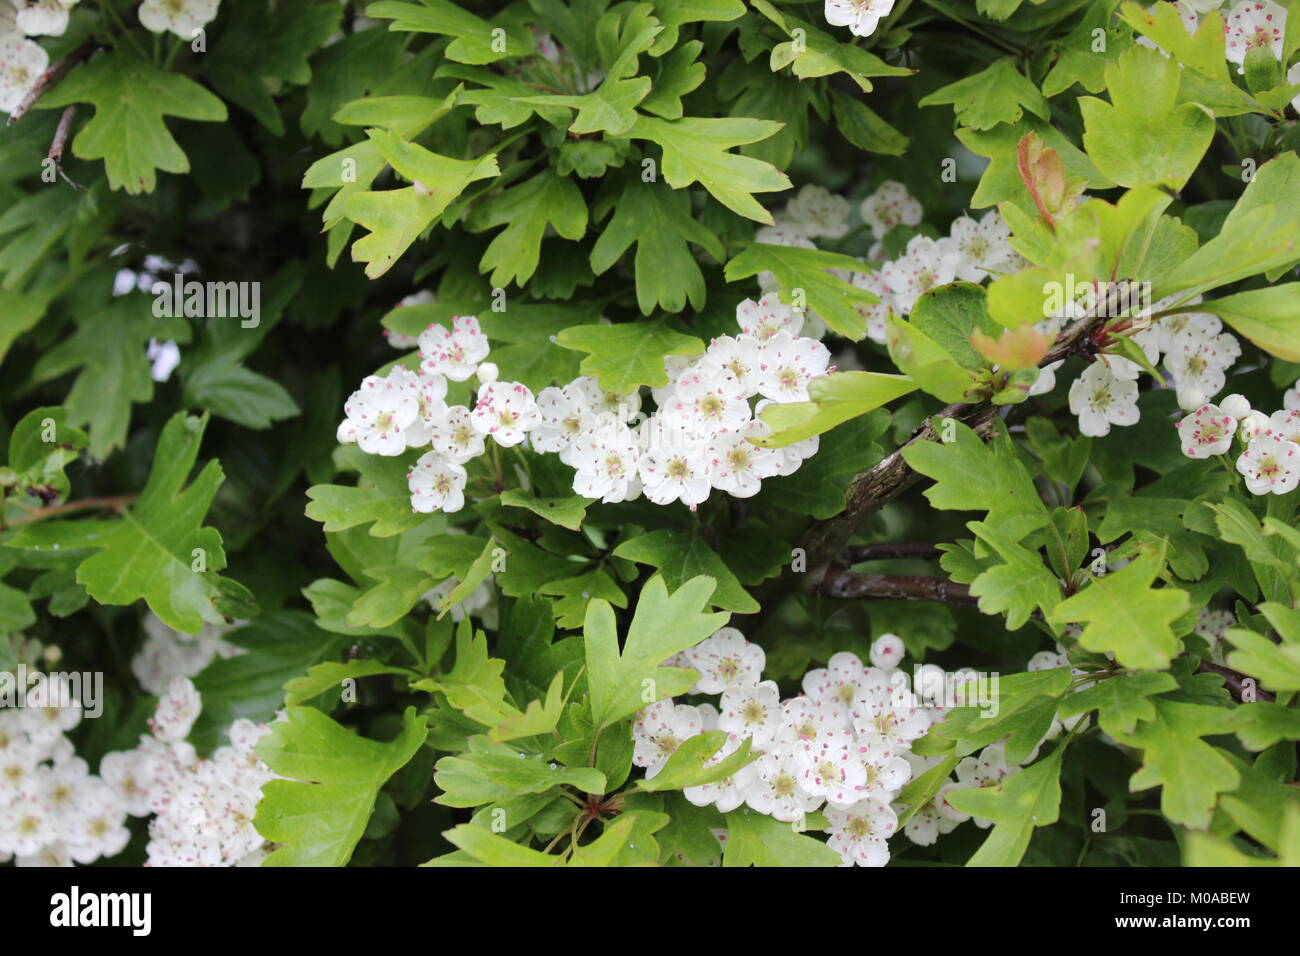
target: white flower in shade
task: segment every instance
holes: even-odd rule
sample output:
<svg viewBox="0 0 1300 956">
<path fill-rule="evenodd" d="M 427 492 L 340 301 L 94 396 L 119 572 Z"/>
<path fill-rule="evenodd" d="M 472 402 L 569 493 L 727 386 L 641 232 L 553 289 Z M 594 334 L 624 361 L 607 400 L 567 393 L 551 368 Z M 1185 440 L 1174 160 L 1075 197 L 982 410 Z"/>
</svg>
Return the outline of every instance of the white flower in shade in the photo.
<svg viewBox="0 0 1300 956">
<path fill-rule="evenodd" d="M 814 184 L 809 184 L 802 187 L 795 197 L 788 202 L 781 217 L 783 224 L 809 238 L 822 237 L 836 239 L 843 237 L 848 231 L 849 204 L 846 199 Z"/>
<path fill-rule="evenodd" d="M 773 681 L 763 681 L 754 685 L 733 684 L 722 690 L 718 727 L 728 733 L 751 738 L 755 748 L 762 749 L 774 741 L 782 723 L 783 712 L 778 685 Z"/>
<path fill-rule="evenodd" d="M 813 740 L 831 731 L 849 729 L 848 711 L 832 701 L 819 701 L 805 695 L 787 700 L 782 704 L 782 721 L 777 733 L 777 742 L 787 747 Z"/>
<path fill-rule="evenodd" d="M 20 104 L 49 66 L 49 57 L 45 50 L 36 42 L 26 39 L 19 33 L 0 34 L 0 112 L 10 113 Z"/>
<path fill-rule="evenodd" d="M 919 296 L 931 289 L 953 282 L 960 259 L 953 242 L 948 239 L 935 240 L 925 236 L 914 236 L 909 242 L 904 256 L 885 264 L 882 270 L 882 277 L 891 294 L 893 310 L 902 315 L 909 314 Z"/>
<path fill-rule="evenodd" d="M 1223 663 L 1223 650 L 1222 643 L 1228 629 L 1236 623 L 1235 615 L 1231 612 L 1224 610 L 1205 608 L 1198 613 L 1198 618 L 1194 631 L 1206 641 L 1210 649 L 1211 659 Z"/>
<path fill-rule="evenodd" d="M 1281 495 L 1294 490 L 1300 482 L 1300 445 L 1274 437 L 1271 433 L 1264 431 L 1252 437 L 1236 463 L 1237 470 L 1244 476 L 1246 486 L 1253 494 L 1260 495 L 1271 493 Z"/>
<path fill-rule="evenodd" d="M 883 670 L 889 670 L 897 667 L 904 655 L 906 648 L 902 639 L 893 633 L 886 633 L 877 638 L 873 643 L 870 649 L 870 660 L 873 667 Z"/>
<path fill-rule="evenodd" d="M 15 22 L 17 30 L 28 36 L 61 36 L 66 30 L 69 22 L 70 10 L 79 0 L 16 0 L 15 4 L 17 8 Z"/>
<path fill-rule="evenodd" d="M 753 687 L 758 685 L 765 662 L 765 653 L 761 647 L 746 640 L 740 631 L 731 627 L 724 627 L 686 652 L 690 667 L 701 675 L 691 693 L 717 694 L 733 686 Z"/>
<path fill-rule="evenodd" d="M 663 386 L 651 386 L 651 392 L 652 398 L 657 406 L 662 407 L 669 401 L 677 380 L 699 362 L 702 357 L 698 355 L 665 355 L 664 360 L 664 367 L 668 382 Z"/>
<path fill-rule="evenodd" d="M 472 423 L 478 431 L 493 438 L 502 447 L 511 447 L 523 441 L 526 433 L 540 423 L 540 414 L 532 392 L 520 382 L 494 382 L 480 386 L 472 416 Z"/>
<path fill-rule="evenodd" d="M 1195 412 L 1176 423 L 1183 452 L 1188 458 L 1201 459 L 1227 453 L 1231 447 L 1238 423 L 1236 418 L 1227 414 L 1216 404 L 1204 404 Z"/>
<path fill-rule="evenodd" d="M 807 671 L 802 678 L 802 690 L 812 700 L 831 704 L 847 715 L 861 689 L 868 686 L 887 686 L 888 678 L 880 670 L 865 667 L 857 656 L 849 652 L 839 652 L 831 656 L 826 667 Z"/>
<path fill-rule="evenodd" d="M 539 423 L 530 434 L 531 447 L 537 452 L 559 453 L 562 461 L 567 461 L 567 452 L 572 444 L 597 424 L 587 391 L 575 382 L 561 388 L 552 386 L 543 389 L 536 398 L 539 417 Z"/>
<path fill-rule="evenodd" d="M 216 16 L 220 0 L 145 0 L 140 4 L 138 13 L 141 24 L 150 31 L 156 33 L 170 32 L 187 41 L 192 40 L 195 31 L 201 29 Z"/>
<path fill-rule="evenodd" d="M 741 334 L 737 337 L 723 335 L 712 340 L 706 352 L 694 369 L 706 377 L 724 374 L 734 378 L 743 397 L 748 398 L 758 393 L 759 369 L 762 359 L 762 349 L 757 339 L 750 335 Z"/>
<path fill-rule="evenodd" d="M 633 739 L 634 747 L 632 760 L 635 765 L 646 769 L 646 778 L 653 778 L 682 743 L 702 732 L 701 716 L 697 708 L 682 704 L 676 704 L 669 698 L 646 706 L 637 713 L 633 727 Z"/>
<path fill-rule="evenodd" d="M 1285 392 L 1283 398 L 1283 405 L 1286 410 L 1296 411 L 1300 411 L 1300 379 L 1292 387 Z"/>
<path fill-rule="evenodd" d="M 1119 354 L 1102 353 L 1097 360 L 1105 363 L 1118 379 L 1137 380 L 1145 370 L 1144 366 L 1133 360 Z M 1139 347 L 1147 362 L 1154 367 L 1159 360 L 1160 354 L 1157 346 L 1158 334 L 1152 326 L 1127 336 L 1131 342 Z"/>
<path fill-rule="evenodd" d="M 77 797 L 74 812 L 68 817 L 68 825 L 62 830 L 71 858 L 80 864 L 88 864 L 101 857 L 113 857 L 122 851 L 130 840 L 130 832 L 125 825 L 127 810 L 111 787 L 98 778 L 91 777 L 83 784 Z"/>
<path fill-rule="evenodd" d="M 165 695 L 160 696 L 155 714 L 150 723 L 155 737 L 166 743 L 179 743 L 185 741 L 202 707 L 201 698 L 193 683 L 187 678 L 172 678 Z"/>
<path fill-rule="evenodd" d="M 669 428 L 676 429 L 701 441 L 706 441 L 721 431 L 731 431 L 739 428 L 751 419 L 752 411 L 739 380 L 727 373 L 709 374 L 709 369 L 701 363 L 685 373 L 677 381 L 671 398 L 661 409 L 662 418 Z"/>
<path fill-rule="evenodd" d="M 1112 425 L 1134 425 L 1139 419 L 1140 413 L 1137 406 L 1138 388 L 1136 381 L 1117 378 L 1106 365 L 1097 362 L 1090 365 L 1071 386 L 1069 394 L 1070 411 L 1079 417 L 1079 431 L 1085 436 L 1100 437 L 1109 434 Z"/>
<path fill-rule="evenodd" d="M 839 853 L 845 866 L 882 867 L 890 860 L 887 841 L 896 831 L 898 822 L 897 815 L 887 804 L 876 799 L 863 799 L 844 809 L 828 808 L 825 813 L 829 833 L 828 846 Z"/>
<path fill-rule="evenodd" d="M 447 408 L 430 422 L 430 442 L 433 450 L 451 463 L 462 464 L 483 454 L 485 446 L 485 436 L 474 427 L 472 415 L 466 406 L 456 405 Z"/>
<path fill-rule="evenodd" d="M 654 503 L 664 505 L 680 500 L 684 504 L 693 507 L 706 500 L 710 492 L 709 463 L 704 444 L 681 439 L 675 440 L 670 439 L 668 443 L 648 448 L 643 451 L 638 462 L 638 474 L 646 497 Z"/>
<path fill-rule="evenodd" d="M 1064 364 L 1064 360 L 1058 360 L 1041 367 L 1038 376 L 1028 392 L 1029 398 L 1049 393 L 1056 387 L 1056 371 Z"/>
<path fill-rule="evenodd" d="M 835 26 L 847 26 L 855 36 L 866 37 L 874 33 L 882 19 L 889 15 L 893 9 L 895 0 L 825 0 L 824 15 L 829 24 Z"/>
<path fill-rule="evenodd" d="M 351 395 L 344 407 L 346 417 L 337 430 L 337 440 L 342 443 L 355 442 L 364 453 L 388 456 L 400 455 L 407 447 L 406 429 L 419 420 L 419 401 L 400 377 L 390 376 L 386 378 L 371 375 L 363 380 L 360 388 Z"/>
<path fill-rule="evenodd" d="M 994 744 L 984 748 L 979 754 L 966 757 L 959 761 L 955 769 L 959 788 L 983 788 L 996 785 L 1020 769 L 1017 767 L 1007 768 L 1003 744 Z M 975 824 L 984 830 L 992 825 L 992 820 L 974 818 Z"/>
<path fill-rule="evenodd" d="M 894 181 L 885 181 L 873 194 L 863 201 L 860 207 L 861 217 L 878 239 L 883 238 L 886 233 L 897 225 L 917 226 L 922 219 L 922 208 L 919 202 L 911 196 L 904 184 Z"/>
<path fill-rule="evenodd" d="M 12 803 L 0 816 L 0 845 L 19 858 L 33 856 L 41 852 L 43 848 L 57 839 L 59 829 L 54 811 L 37 800 L 29 798 L 20 798 Z"/>
<path fill-rule="evenodd" d="M 467 480 L 467 473 L 463 467 L 448 460 L 436 451 L 430 451 L 421 456 L 407 476 L 413 512 L 430 513 L 435 511 L 456 512 L 464 507 L 464 490 Z"/>
<path fill-rule="evenodd" d="M 752 766 L 752 773 L 746 777 L 744 793 L 746 806 L 782 822 L 793 822 L 799 820 L 807 813 L 815 810 L 824 802 L 821 797 L 810 793 L 804 789 L 798 769 L 790 756 L 781 752 L 765 752 Z"/>
<path fill-rule="evenodd" d="M 577 494 L 609 503 L 616 503 L 633 499 L 640 493 L 641 485 L 638 475 L 640 453 L 635 437 L 627 426 L 620 424 L 617 429 L 609 429 L 609 435 L 586 436 L 573 445 L 568 454 L 568 462 L 575 470 L 573 489 Z"/>
<path fill-rule="evenodd" d="M 759 243 L 814 250 L 816 246 L 800 232 L 795 229 L 782 225 L 761 227 L 755 234 L 755 241 Z M 756 276 L 761 290 L 774 295 L 772 291 L 778 288 L 779 284 L 775 276 L 771 271 L 763 270 Z"/>
<path fill-rule="evenodd" d="M 1166 316 L 1153 322 L 1150 327 L 1153 332 L 1157 348 L 1162 354 L 1174 350 L 1179 335 L 1186 331 L 1205 339 L 1212 338 L 1222 332 L 1222 321 L 1211 313 L 1182 312 Z M 1153 304 L 1150 311 L 1156 313 L 1174 305 L 1177 297 L 1166 297 Z M 1186 302 L 1183 306 L 1198 304 L 1203 300 L 1198 296 Z"/>
<path fill-rule="evenodd" d="M 152 757 L 140 750 L 110 752 L 102 758 L 99 767 L 99 776 L 113 791 L 125 811 L 133 816 L 141 817 L 151 814 L 148 789 L 153 775 Z"/>
<path fill-rule="evenodd" d="M 1226 381 L 1225 372 L 1241 355 L 1240 342 L 1230 333 L 1207 336 L 1195 329 L 1187 328 L 1176 336 L 1171 350 L 1165 355 L 1164 364 L 1179 388 L 1195 388 L 1210 398 L 1222 390 Z"/>
<path fill-rule="evenodd" d="M 759 394 L 777 403 L 808 401 L 808 386 L 812 379 L 828 372 L 830 353 L 826 346 L 817 340 L 805 337 L 795 337 L 783 331 L 770 338 L 764 347 L 759 372 Z"/>
<path fill-rule="evenodd" d="M 151 362 L 150 376 L 153 381 L 160 382 L 166 382 L 181 360 L 180 351 L 176 343 L 170 340 L 161 342 L 151 338 L 146 349 L 146 358 Z"/>
<path fill-rule="evenodd" d="M 799 743 L 793 749 L 793 760 L 799 774 L 800 784 L 807 793 L 822 797 L 835 806 L 850 806 L 859 799 L 860 791 L 866 780 L 866 771 L 861 759 L 861 746 L 848 731 L 831 730 L 812 740 Z"/>
<path fill-rule="evenodd" d="M 683 794 L 689 802 L 697 806 L 715 805 L 719 812 L 727 813 L 739 807 L 744 801 L 749 777 L 753 774 L 752 762 L 729 776 L 715 782 L 684 788 Z M 702 763 L 704 768 L 716 766 L 739 749 L 743 738 L 731 733 L 720 749 Z"/>
<path fill-rule="evenodd" d="M 1047 670 L 1065 666 L 1069 666 L 1069 659 L 1067 654 L 1061 651 L 1041 651 L 1034 654 L 1029 660 L 1026 666 L 1027 671 Z"/>
<path fill-rule="evenodd" d="M 749 439 L 770 434 L 770 429 L 761 421 L 751 421 L 734 430 L 721 432 L 708 444 L 706 452 L 710 463 L 709 479 L 713 487 L 739 498 L 751 497 L 760 490 L 762 479 L 779 475 L 784 458 L 780 450 L 766 448 L 753 444 Z"/>
<path fill-rule="evenodd" d="M 903 832 L 912 843 L 921 846 L 930 846 L 935 844 L 939 836 L 952 832 L 958 825 L 958 821 L 948 819 L 940 810 L 940 800 L 955 786 L 949 783 L 942 786 L 934 801 L 916 811 L 904 825 Z"/>
<path fill-rule="evenodd" d="M 879 301 L 875 304 L 869 305 L 855 303 L 855 307 L 866 323 L 866 334 L 869 339 L 880 344 L 885 344 L 887 337 L 886 317 L 892 306 L 892 296 L 880 272 L 859 272 L 852 275 L 851 284 L 874 294 Z"/>
<path fill-rule="evenodd" d="M 1225 22 L 1225 53 L 1228 60 L 1240 66 L 1238 72 L 1244 72 L 1244 61 L 1251 50 L 1258 48 L 1269 49 L 1279 61 L 1283 52 L 1283 41 L 1287 12 L 1284 8 L 1268 0 L 1244 0 L 1232 8 Z"/>
<path fill-rule="evenodd" d="M 596 378 L 591 376 L 581 376 L 571 383 L 586 399 L 586 404 L 594 414 L 612 416 L 615 420 L 625 423 L 633 421 L 641 407 L 641 397 L 637 391 L 626 393 L 613 392 L 602 388 Z"/>
<path fill-rule="evenodd" d="M 1273 413 L 1269 420 L 1268 433 L 1276 438 L 1294 443 L 1300 444 L 1300 411 L 1288 410 L 1283 409 Z"/>
<path fill-rule="evenodd" d="M 959 255 L 955 278 L 966 281 L 979 283 L 991 273 L 1003 273 L 1011 270 L 1015 262 L 1015 254 L 1009 243 L 1010 231 L 998 212 L 994 209 L 978 221 L 966 216 L 958 217 L 952 224 L 949 234 Z"/>
<path fill-rule="evenodd" d="M 424 359 L 422 367 L 427 372 L 440 374 L 453 381 L 465 381 L 474 375 L 478 366 L 489 354 L 490 348 L 486 335 L 481 331 L 477 318 L 473 316 L 453 316 L 451 330 L 437 324 L 430 324 L 420 335 L 418 340 L 420 352 Z"/>
<path fill-rule="evenodd" d="M 736 318 L 742 334 L 753 337 L 761 346 L 778 333 L 783 331 L 794 337 L 801 331 L 804 319 L 802 312 L 782 303 L 776 293 L 767 293 L 756 301 L 747 299 L 739 303 L 736 309 Z"/>
</svg>

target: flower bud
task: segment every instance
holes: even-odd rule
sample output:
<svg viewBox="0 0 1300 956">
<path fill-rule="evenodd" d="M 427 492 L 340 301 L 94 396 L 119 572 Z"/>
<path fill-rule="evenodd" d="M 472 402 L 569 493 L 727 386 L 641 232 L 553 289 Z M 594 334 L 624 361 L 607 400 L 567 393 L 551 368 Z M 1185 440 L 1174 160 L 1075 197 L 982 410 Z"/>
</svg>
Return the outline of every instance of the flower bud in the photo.
<svg viewBox="0 0 1300 956">
<path fill-rule="evenodd" d="M 1190 413 L 1195 411 L 1205 404 L 1207 399 L 1203 392 L 1194 388 L 1179 388 L 1176 393 L 1179 407 L 1184 411 Z"/>
<path fill-rule="evenodd" d="M 1238 434 L 1248 441 L 1260 433 L 1268 430 L 1271 424 L 1270 419 L 1261 412 L 1253 410 L 1246 414 L 1239 423 Z"/>
<path fill-rule="evenodd" d="M 872 645 L 870 649 L 870 658 L 872 666 L 883 669 L 895 668 L 901 660 L 905 649 L 903 641 L 896 635 L 887 633 L 880 636 Z"/>
<path fill-rule="evenodd" d="M 1242 395 L 1237 392 L 1228 396 L 1218 403 L 1221 410 L 1227 415 L 1240 420 L 1250 413 L 1251 406 L 1248 400 Z"/>
<path fill-rule="evenodd" d="M 478 366 L 476 373 L 478 380 L 483 384 L 490 384 L 497 381 L 499 374 L 499 370 L 496 364 L 491 362 L 484 362 Z"/>
</svg>

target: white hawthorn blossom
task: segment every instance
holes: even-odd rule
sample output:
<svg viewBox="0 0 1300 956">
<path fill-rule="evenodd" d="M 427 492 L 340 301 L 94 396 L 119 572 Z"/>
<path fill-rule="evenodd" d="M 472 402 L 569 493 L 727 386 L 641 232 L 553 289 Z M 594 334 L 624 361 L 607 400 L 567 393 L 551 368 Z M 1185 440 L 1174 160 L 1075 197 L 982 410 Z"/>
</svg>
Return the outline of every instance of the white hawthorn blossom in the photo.
<svg viewBox="0 0 1300 956">
<path fill-rule="evenodd" d="M 145 0 L 140 4 L 138 13 L 141 24 L 150 31 L 156 33 L 170 32 L 187 41 L 193 40 L 196 31 L 201 29 L 214 19 L 218 10 L 219 0 Z"/>
<path fill-rule="evenodd" d="M 906 187 L 901 183 L 892 180 L 885 182 L 870 196 L 860 204 L 860 216 L 879 240 L 894 227 L 900 225 L 916 226 L 920 223 L 923 211 L 919 202 L 911 196 Z"/>
<path fill-rule="evenodd" d="M 483 434 L 490 436 L 502 447 L 513 447 L 523 441 L 527 433 L 540 423 L 541 417 L 532 392 L 520 382 L 492 382 L 480 386 L 471 419 L 474 427 Z"/>
<path fill-rule="evenodd" d="M 431 451 L 422 455 L 407 476 L 413 511 L 421 513 L 430 513 L 435 511 L 456 512 L 464 506 L 464 490 L 467 480 L 467 473 L 463 467 L 448 460 L 437 452 Z"/>
<path fill-rule="evenodd" d="M 1270 0 L 1244 0 L 1234 6 L 1225 21 L 1225 52 L 1228 60 L 1238 65 L 1238 72 L 1244 72 L 1244 61 L 1251 50 L 1261 48 L 1270 50 L 1276 58 L 1281 59 L 1287 10 Z"/>
<path fill-rule="evenodd" d="M 1100 437 L 1109 434 L 1112 425 L 1134 425 L 1139 419 L 1140 413 L 1137 406 L 1138 388 L 1136 381 L 1118 378 L 1104 363 L 1096 362 L 1089 366 L 1071 386 L 1069 394 L 1069 406 L 1072 413 L 1079 417 L 1079 431 L 1085 436 Z"/>
<path fill-rule="evenodd" d="M 898 259 L 886 263 L 882 270 L 882 277 L 891 294 L 893 309 L 901 315 L 909 314 L 918 298 L 927 291 L 954 281 L 961 257 L 953 241 L 947 238 L 937 240 L 918 235 L 909 240 L 905 254 Z"/>
<path fill-rule="evenodd" d="M 1237 419 L 1225 413 L 1223 409 L 1213 404 L 1204 404 L 1195 412 L 1176 423 L 1183 453 L 1189 458 L 1200 459 L 1227 453 L 1231 447 L 1233 438 L 1237 430 Z"/>
<path fill-rule="evenodd" d="M 0 34 L 0 112 L 11 113 L 20 104 L 49 66 L 49 56 L 42 46 L 18 33 Z"/>
<path fill-rule="evenodd" d="M 18 31 L 28 36 L 60 36 L 66 31 L 69 21 L 71 8 L 80 0 L 15 0 L 16 8 L 15 25 Z"/>
<path fill-rule="evenodd" d="M 423 367 L 425 371 L 442 375 L 453 381 L 465 381 L 474 375 L 479 364 L 487 358 L 490 349 L 487 337 L 481 330 L 477 318 L 473 316 L 453 316 L 451 329 L 435 323 L 429 325 L 420 335 L 418 341 L 420 352 L 424 360 Z"/>
<path fill-rule="evenodd" d="M 400 376 L 381 377 L 371 375 L 362 381 L 360 389 L 354 392 L 345 404 L 345 418 L 338 428 L 337 437 L 341 443 L 356 443 L 364 453 L 388 456 L 400 455 L 408 446 L 406 430 L 419 420 L 420 405 L 418 399 L 407 386 L 407 380 Z"/>
<path fill-rule="evenodd" d="M 848 231 L 849 204 L 843 197 L 830 192 L 823 187 L 813 184 L 806 184 L 787 204 L 780 218 L 783 225 L 800 233 L 809 239 L 822 238 L 837 239 L 843 237 Z"/>
<path fill-rule="evenodd" d="M 1271 494 L 1283 495 L 1293 490 L 1300 484 L 1300 445 L 1275 436 L 1267 431 L 1263 431 L 1251 438 L 1236 463 L 1237 470 L 1244 476 L 1247 489 L 1256 495 Z"/>
</svg>

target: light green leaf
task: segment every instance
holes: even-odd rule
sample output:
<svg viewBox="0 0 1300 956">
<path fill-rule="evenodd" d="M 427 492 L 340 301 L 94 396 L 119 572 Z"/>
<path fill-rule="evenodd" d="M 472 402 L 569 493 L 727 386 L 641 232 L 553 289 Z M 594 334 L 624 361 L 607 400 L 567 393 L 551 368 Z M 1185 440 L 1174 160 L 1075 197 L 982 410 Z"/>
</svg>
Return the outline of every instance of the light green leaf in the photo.
<svg viewBox="0 0 1300 956">
<path fill-rule="evenodd" d="M 564 348 L 589 353 L 580 366 L 581 374 L 595 376 L 603 389 L 621 394 L 633 391 L 643 385 L 662 387 L 669 382 L 663 359 L 669 355 L 696 355 L 704 352 L 704 343 L 697 338 L 673 331 L 662 322 L 644 321 L 603 325 L 581 325 L 564 329 L 556 337 L 556 344 Z"/>
<path fill-rule="evenodd" d="M 404 714 L 402 732 L 392 742 L 380 743 L 362 738 L 310 707 L 289 707 L 286 721 L 273 723 L 271 732 L 257 745 L 257 753 L 273 772 L 289 779 L 272 780 L 265 785 L 254 822 L 258 832 L 273 843 L 284 844 L 264 861 L 265 866 L 341 866 L 347 863 L 370 818 L 381 786 L 423 746 L 427 733 L 426 720 L 409 707 Z"/>
</svg>

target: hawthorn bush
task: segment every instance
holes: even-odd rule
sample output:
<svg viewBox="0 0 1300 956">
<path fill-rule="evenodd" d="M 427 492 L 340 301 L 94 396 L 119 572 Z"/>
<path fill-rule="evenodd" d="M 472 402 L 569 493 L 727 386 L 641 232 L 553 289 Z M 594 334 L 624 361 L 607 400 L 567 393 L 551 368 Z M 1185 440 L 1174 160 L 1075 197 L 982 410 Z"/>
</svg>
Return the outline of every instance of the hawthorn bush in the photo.
<svg viewBox="0 0 1300 956">
<path fill-rule="evenodd" d="M 1300 535 L 1295 518 L 1300 478 L 1300 14 L 1277 2 L 1062 0 L 378 0 L 0 1 L 0 352 L 4 406 L 0 461 L 0 862 L 134 865 L 1300 865 Z"/>
</svg>

